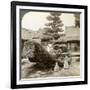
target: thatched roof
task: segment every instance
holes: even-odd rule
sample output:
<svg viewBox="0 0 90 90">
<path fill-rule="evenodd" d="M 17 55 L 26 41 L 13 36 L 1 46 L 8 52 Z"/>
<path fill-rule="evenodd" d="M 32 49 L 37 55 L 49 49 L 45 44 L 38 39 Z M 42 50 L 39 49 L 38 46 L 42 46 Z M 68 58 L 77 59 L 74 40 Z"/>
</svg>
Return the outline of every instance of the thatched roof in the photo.
<svg viewBox="0 0 90 90">
<path fill-rule="evenodd" d="M 56 45 L 57 44 L 65 43 L 70 42 L 75 42 L 73 41 L 77 42 L 75 41 L 80 41 L 80 28 L 72 26 L 68 26 L 70 27 L 66 27 L 65 31 L 65 35 L 61 36 L 58 40 L 54 41 Z"/>
<path fill-rule="evenodd" d="M 69 41 L 80 41 L 80 28 L 79 27 L 69 26 L 70 27 L 66 27 L 65 34 L 66 32 L 66 40 Z"/>
<path fill-rule="evenodd" d="M 67 41 L 80 41 L 80 36 L 74 36 L 72 37 L 66 37 Z"/>
<path fill-rule="evenodd" d="M 24 40 L 33 40 L 40 43 L 40 38 L 42 37 L 42 33 L 39 33 L 39 31 L 27 30 L 29 29 L 22 28 L 21 33 L 21 38 Z"/>
</svg>

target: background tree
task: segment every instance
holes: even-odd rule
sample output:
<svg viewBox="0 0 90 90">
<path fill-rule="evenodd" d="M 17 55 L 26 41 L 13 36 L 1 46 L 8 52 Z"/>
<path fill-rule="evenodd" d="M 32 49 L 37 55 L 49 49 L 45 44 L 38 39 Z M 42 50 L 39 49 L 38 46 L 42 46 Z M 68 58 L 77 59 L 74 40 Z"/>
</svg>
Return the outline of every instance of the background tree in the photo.
<svg viewBox="0 0 90 90">
<path fill-rule="evenodd" d="M 76 14 L 74 15 L 75 17 L 75 25 L 76 27 L 80 27 L 80 14 Z"/>
</svg>

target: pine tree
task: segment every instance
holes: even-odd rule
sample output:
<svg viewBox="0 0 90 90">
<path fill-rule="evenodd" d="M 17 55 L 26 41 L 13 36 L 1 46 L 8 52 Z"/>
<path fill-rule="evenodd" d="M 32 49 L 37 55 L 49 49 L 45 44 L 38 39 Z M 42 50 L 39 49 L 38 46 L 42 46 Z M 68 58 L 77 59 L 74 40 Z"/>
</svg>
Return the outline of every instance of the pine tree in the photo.
<svg viewBox="0 0 90 90">
<path fill-rule="evenodd" d="M 51 12 L 49 16 L 48 15 L 46 19 L 48 20 L 48 23 L 45 24 L 46 27 L 43 29 L 45 29 L 44 36 L 46 36 L 49 42 L 52 38 L 53 41 L 53 43 L 55 39 L 56 41 L 59 37 L 60 39 L 60 34 L 58 33 L 63 31 L 62 28 L 63 24 L 60 18 L 61 14 L 62 13 L 56 12 Z M 46 37 L 41 38 L 44 39 Z"/>
</svg>

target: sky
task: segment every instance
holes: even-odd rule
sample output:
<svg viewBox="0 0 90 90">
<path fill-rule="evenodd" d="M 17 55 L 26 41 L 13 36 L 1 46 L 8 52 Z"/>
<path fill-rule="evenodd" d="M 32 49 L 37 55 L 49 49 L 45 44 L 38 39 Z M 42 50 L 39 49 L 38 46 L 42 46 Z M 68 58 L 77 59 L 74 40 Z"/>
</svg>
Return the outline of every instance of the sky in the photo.
<svg viewBox="0 0 90 90">
<path fill-rule="evenodd" d="M 31 30 L 37 31 L 38 30 L 41 28 L 44 28 L 46 23 L 49 21 L 45 18 L 50 14 L 46 12 L 29 12 L 25 14 L 22 19 L 21 27 L 24 28 Z M 63 25 L 64 23 L 63 29 L 65 29 L 65 26 L 74 26 L 75 24 L 75 19 L 73 14 L 67 13 L 62 13 L 62 15 L 60 17 L 62 21 Z"/>
</svg>

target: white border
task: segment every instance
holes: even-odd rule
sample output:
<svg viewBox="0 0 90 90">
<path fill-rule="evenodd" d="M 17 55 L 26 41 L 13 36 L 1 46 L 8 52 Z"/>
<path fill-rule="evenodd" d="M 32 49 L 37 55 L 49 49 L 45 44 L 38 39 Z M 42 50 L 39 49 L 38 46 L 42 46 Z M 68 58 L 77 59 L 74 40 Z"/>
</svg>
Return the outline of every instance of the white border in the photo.
<svg viewBox="0 0 90 90">
<path fill-rule="evenodd" d="M 84 9 L 73 9 L 69 8 L 71 9 L 67 8 L 57 8 L 45 7 L 41 7 L 27 6 L 16 6 L 16 29 L 17 35 L 16 33 L 17 37 L 16 35 L 16 42 L 17 40 L 16 44 L 17 42 L 16 49 L 17 52 L 16 57 L 16 69 L 17 73 L 16 77 L 17 75 L 16 81 L 17 85 L 24 84 L 31 84 L 40 83 L 44 83 L 59 82 L 65 82 L 80 81 L 84 81 Z M 80 77 L 67 77 L 59 78 L 61 77 L 57 78 L 56 77 L 54 78 L 50 78 L 36 79 L 38 80 L 34 79 L 28 80 L 30 79 L 26 80 L 20 80 L 19 76 L 20 68 L 20 59 L 19 61 L 20 56 L 19 53 L 20 55 L 19 50 L 20 50 L 19 47 L 20 49 L 19 44 L 20 41 L 19 36 L 20 38 L 19 22 L 20 18 L 19 20 L 19 10 L 21 9 L 26 9 L 41 10 L 48 10 L 52 11 L 50 10 L 55 11 L 61 11 L 76 12 L 81 12 L 80 21 L 80 49 L 81 47 L 80 52 L 80 62 L 81 60 L 80 65 Z"/>
</svg>

